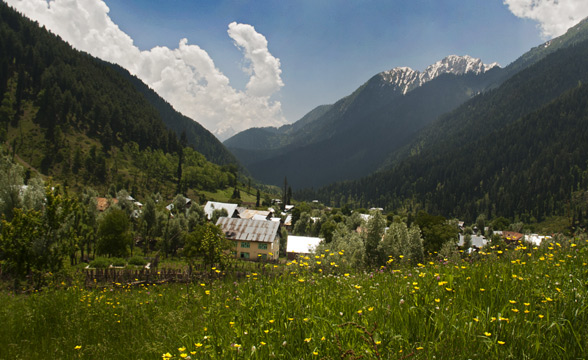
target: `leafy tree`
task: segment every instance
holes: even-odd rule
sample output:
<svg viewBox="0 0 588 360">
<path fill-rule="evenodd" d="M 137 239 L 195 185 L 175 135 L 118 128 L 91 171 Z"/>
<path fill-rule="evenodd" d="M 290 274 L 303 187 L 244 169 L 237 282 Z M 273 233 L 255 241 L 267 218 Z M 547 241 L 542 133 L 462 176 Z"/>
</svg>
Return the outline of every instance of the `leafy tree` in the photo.
<svg viewBox="0 0 588 360">
<path fill-rule="evenodd" d="M 322 225 L 320 232 L 320 236 L 323 237 L 326 243 L 330 243 L 331 242 L 333 238 L 333 234 L 336 228 L 336 222 L 329 220 Z"/>
<path fill-rule="evenodd" d="M 378 250 L 383 237 L 386 224 L 386 221 L 383 215 L 378 211 L 373 211 L 371 214 L 371 218 L 367 221 L 366 227 L 367 233 L 365 239 L 365 262 L 367 266 L 373 266 L 379 263 L 380 258 Z"/>
<path fill-rule="evenodd" d="M 509 227 L 510 223 L 510 221 L 504 217 L 497 217 L 491 222 L 491 226 L 493 230 L 505 230 Z"/>
<path fill-rule="evenodd" d="M 340 222 L 333 233 L 333 238 L 330 244 L 323 242 L 320 243 L 316 250 L 317 254 L 326 250 L 333 252 L 338 252 L 342 255 L 340 257 L 342 265 L 354 268 L 359 268 L 365 266 L 365 252 L 364 241 L 358 233 L 349 231 L 345 225 Z"/>
<path fill-rule="evenodd" d="M 155 231 L 157 227 L 157 211 L 155 201 L 150 197 L 148 197 L 145 202 L 142 211 L 141 215 L 139 219 L 139 227 L 141 236 L 143 243 L 143 250 L 146 254 L 150 249 L 150 245 L 155 235 Z"/>
<path fill-rule="evenodd" d="M 12 219 L 14 209 L 22 206 L 20 194 L 23 183 L 23 170 L 21 166 L 12 162 L 7 156 L 0 155 L 0 215 L 4 215 L 7 220 Z"/>
<path fill-rule="evenodd" d="M 424 247 L 425 251 L 431 253 L 438 252 L 445 243 L 450 241 L 455 242 L 458 235 L 458 229 L 447 222 L 446 219 L 441 216 L 430 215 L 424 211 L 420 211 L 417 216 L 415 223 L 420 227 L 424 241 Z"/>
<path fill-rule="evenodd" d="M 97 253 L 100 255 L 105 255 L 117 257 L 127 257 L 132 240 L 129 230 L 129 219 L 126 213 L 119 209 L 112 209 L 107 211 L 99 222 L 98 231 Z"/>
<path fill-rule="evenodd" d="M 280 234 L 280 254 L 285 256 L 287 252 L 287 247 L 288 231 L 285 229 L 287 228 L 282 228 Z"/>
<path fill-rule="evenodd" d="M 77 202 L 66 194 L 61 194 L 59 187 L 46 186 L 45 195 L 45 205 L 43 211 L 31 210 L 26 211 L 19 208 L 13 209 L 14 217 L 9 221 L 3 218 L 0 233 L 0 253 L 8 265 L 10 270 L 15 276 L 17 282 L 25 276 L 30 275 L 33 283 L 37 288 L 41 286 L 46 272 L 56 272 L 62 269 L 64 257 L 70 254 L 72 247 L 77 247 L 78 234 L 74 225 Z"/>
<path fill-rule="evenodd" d="M 221 217 L 228 217 L 228 213 L 226 209 L 222 208 L 220 209 L 215 209 L 212 214 L 211 217 L 211 222 L 214 224 L 216 224 L 217 220 Z"/>
<path fill-rule="evenodd" d="M 0 236 L 0 259 L 4 260 L 3 272 L 9 273 L 14 275 L 14 288 L 17 289 L 21 280 L 32 271 L 36 263 L 33 251 L 33 243 L 40 235 L 40 231 L 41 215 L 39 211 L 31 210 L 26 212 L 17 208 L 12 213 L 11 221 L 1 219 Z"/>
<path fill-rule="evenodd" d="M 220 229 L 211 223 L 208 222 L 197 226 L 193 232 L 187 234 L 185 238 L 185 244 L 183 254 L 192 267 L 198 261 L 202 261 L 207 268 L 216 265 L 222 268 L 228 264 L 232 258 L 229 253 L 232 244 L 224 235 Z"/>
<path fill-rule="evenodd" d="M 295 224 L 293 229 L 293 233 L 297 235 L 305 236 L 311 233 L 312 225 L 312 221 L 309 213 L 307 212 L 303 212 L 298 220 Z"/>
</svg>

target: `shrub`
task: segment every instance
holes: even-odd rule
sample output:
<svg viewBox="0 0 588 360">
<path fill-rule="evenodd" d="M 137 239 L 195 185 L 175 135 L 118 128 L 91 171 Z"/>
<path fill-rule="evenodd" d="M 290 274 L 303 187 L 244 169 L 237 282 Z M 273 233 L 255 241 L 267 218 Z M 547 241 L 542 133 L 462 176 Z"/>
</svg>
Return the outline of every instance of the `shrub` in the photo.
<svg viewBox="0 0 588 360">
<path fill-rule="evenodd" d="M 109 267 L 111 263 L 111 259 L 110 259 L 103 257 L 97 257 L 91 262 L 90 262 L 89 266 L 92 268 L 107 268 Z"/>
<path fill-rule="evenodd" d="M 126 260 L 122 258 L 112 257 L 114 258 L 110 258 L 111 264 L 116 267 L 122 267 L 126 266 Z"/>
<path fill-rule="evenodd" d="M 147 262 L 143 257 L 138 256 L 134 256 L 128 259 L 128 264 L 133 265 L 140 266 L 144 266 L 148 263 Z"/>
</svg>

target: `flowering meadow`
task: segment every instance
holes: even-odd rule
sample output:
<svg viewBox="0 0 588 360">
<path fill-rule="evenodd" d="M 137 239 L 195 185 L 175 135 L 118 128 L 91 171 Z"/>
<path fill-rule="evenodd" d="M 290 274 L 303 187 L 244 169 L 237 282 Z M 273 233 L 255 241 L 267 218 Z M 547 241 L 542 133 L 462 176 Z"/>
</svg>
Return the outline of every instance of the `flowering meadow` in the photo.
<svg viewBox="0 0 588 360">
<path fill-rule="evenodd" d="M 545 359 L 584 358 L 588 352 L 588 292 L 588 245 L 585 239 L 559 239 L 538 247 L 521 244 L 515 247 L 497 246 L 457 259 L 435 258 L 413 267 L 401 259 L 391 259 L 386 266 L 374 271 L 355 270 L 346 265 L 345 254 L 326 251 L 280 265 L 269 265 L 264 274 L 253 272 L 238 278 L 230 275 L 208 282 L 198 281 L 192 284 L 140 285 L 113 284 L 102 289 L 89 289 L 64 283 L 30 294 L 0 293 L 0 359 L 123 359 L 269 359 L 356 359 Z"/>
</svg>

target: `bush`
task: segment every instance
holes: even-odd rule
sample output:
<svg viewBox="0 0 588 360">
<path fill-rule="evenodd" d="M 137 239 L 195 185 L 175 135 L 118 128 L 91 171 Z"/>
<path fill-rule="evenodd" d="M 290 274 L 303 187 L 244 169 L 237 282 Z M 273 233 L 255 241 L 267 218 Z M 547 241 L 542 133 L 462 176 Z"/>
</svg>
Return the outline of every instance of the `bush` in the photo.
<svg viewBox="0 0 588 360">
<path fill-rule="evenodd" d="M 111 264 L 116 267 L 122 267 L 126 266 L 126 260 L 122 258 L 118 258 L 114 257 L 112 258 L 110 258 Z"/>
<path fill-rule="evenodd" d="M 103 257 L 99 257 L 97 258 L 96 258 L 88 265 L 92 268 L 107 268 L 109 267 L 111 263 L 111 259 Z"/>
<path fill-rule="evenodd" d="M 147 264 L 147 260 L 146 260 L 142 257 L 138 256 L 134 256 L 128 259 L 128 264 L 138 266 L 144 266 Z"/>
</svg>

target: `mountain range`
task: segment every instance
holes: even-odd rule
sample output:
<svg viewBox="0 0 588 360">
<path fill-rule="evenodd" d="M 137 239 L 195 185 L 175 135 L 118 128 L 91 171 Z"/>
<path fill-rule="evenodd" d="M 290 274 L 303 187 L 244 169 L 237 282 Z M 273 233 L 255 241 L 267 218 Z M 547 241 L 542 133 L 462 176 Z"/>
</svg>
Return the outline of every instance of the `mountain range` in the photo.
<svg viewBox="0 0 588 360">
<path fill-rule="evenodd" d="M 330 105 L 323 105 L 311 111 L 296 123 L 276 128 L 251 128 L 234 136 L 223 142 L 253 176 L 267 183 L 281 184 L 285 176 L 295 188 L 318 187 L 337 181 L 358 179 L 390 164 L 391 160 L 398 157 L 397 151 L 411 143 L 420 131 L 443 115 L 479 94 L 497 88 L 506 80 L 551 54 L 587 39 L 587 21 L 582 21 L 562 36 L 533 48 L 507 67 L 502 69 L 495 63 L 486 65 L 481 60 L 466 56 L 449 56 L 419 72 L 404 66 L 377 74 L 348 96 Z"/>
<path fill-rule="evenodd" d="M 289 182 L 298 188 L 325 185 L 337 180 L 355 179 L 377 170 L 384 162 L 388 154 L 406 144 L 417 131 L 443 114 L 479 93 L 497 81 L 500 68 L 495 64 L 485 65 L 481 60 L 466 56 L 449 56 L 421 72 L 405 67 L 392 69 L 375 75 L 350 95 L 333 104 L 318 107 L 293 124 L 275 128 L 257 128 L 246 130 L 223 142 L 239 160 L 253 175 L 262 181 L 277 184 L 287 177 Z"/>
<path fill-rule="evenodd" d="M 426 126 L 406 145 L 390 155 L 381 170 L 359 180 L 332 184 L 316 190 L 302 190 L 296 196 L 308 199 L 319 199 L 333 205 L 351 203 L 357 206 L 376 206 L 394 209 L 402 208 L 421 209 L 436 213 L 472 220 L 481 214 L 488 218 L 503 216 L 528 222 L 539 221 L 553 214 L 581 220 L 588 211 L 584 198 L 588 185 L 588 90 L 588 23 L 584 20 L 562 37 L 534 49 L 503 70 L 498 79 L 505 77 L 504 73 L 515 73 L 499 83 L 493 83 L 488 90 L 474 97 Z M 545 51 L 556 43 L 552 51 Z"/>
</svg>

